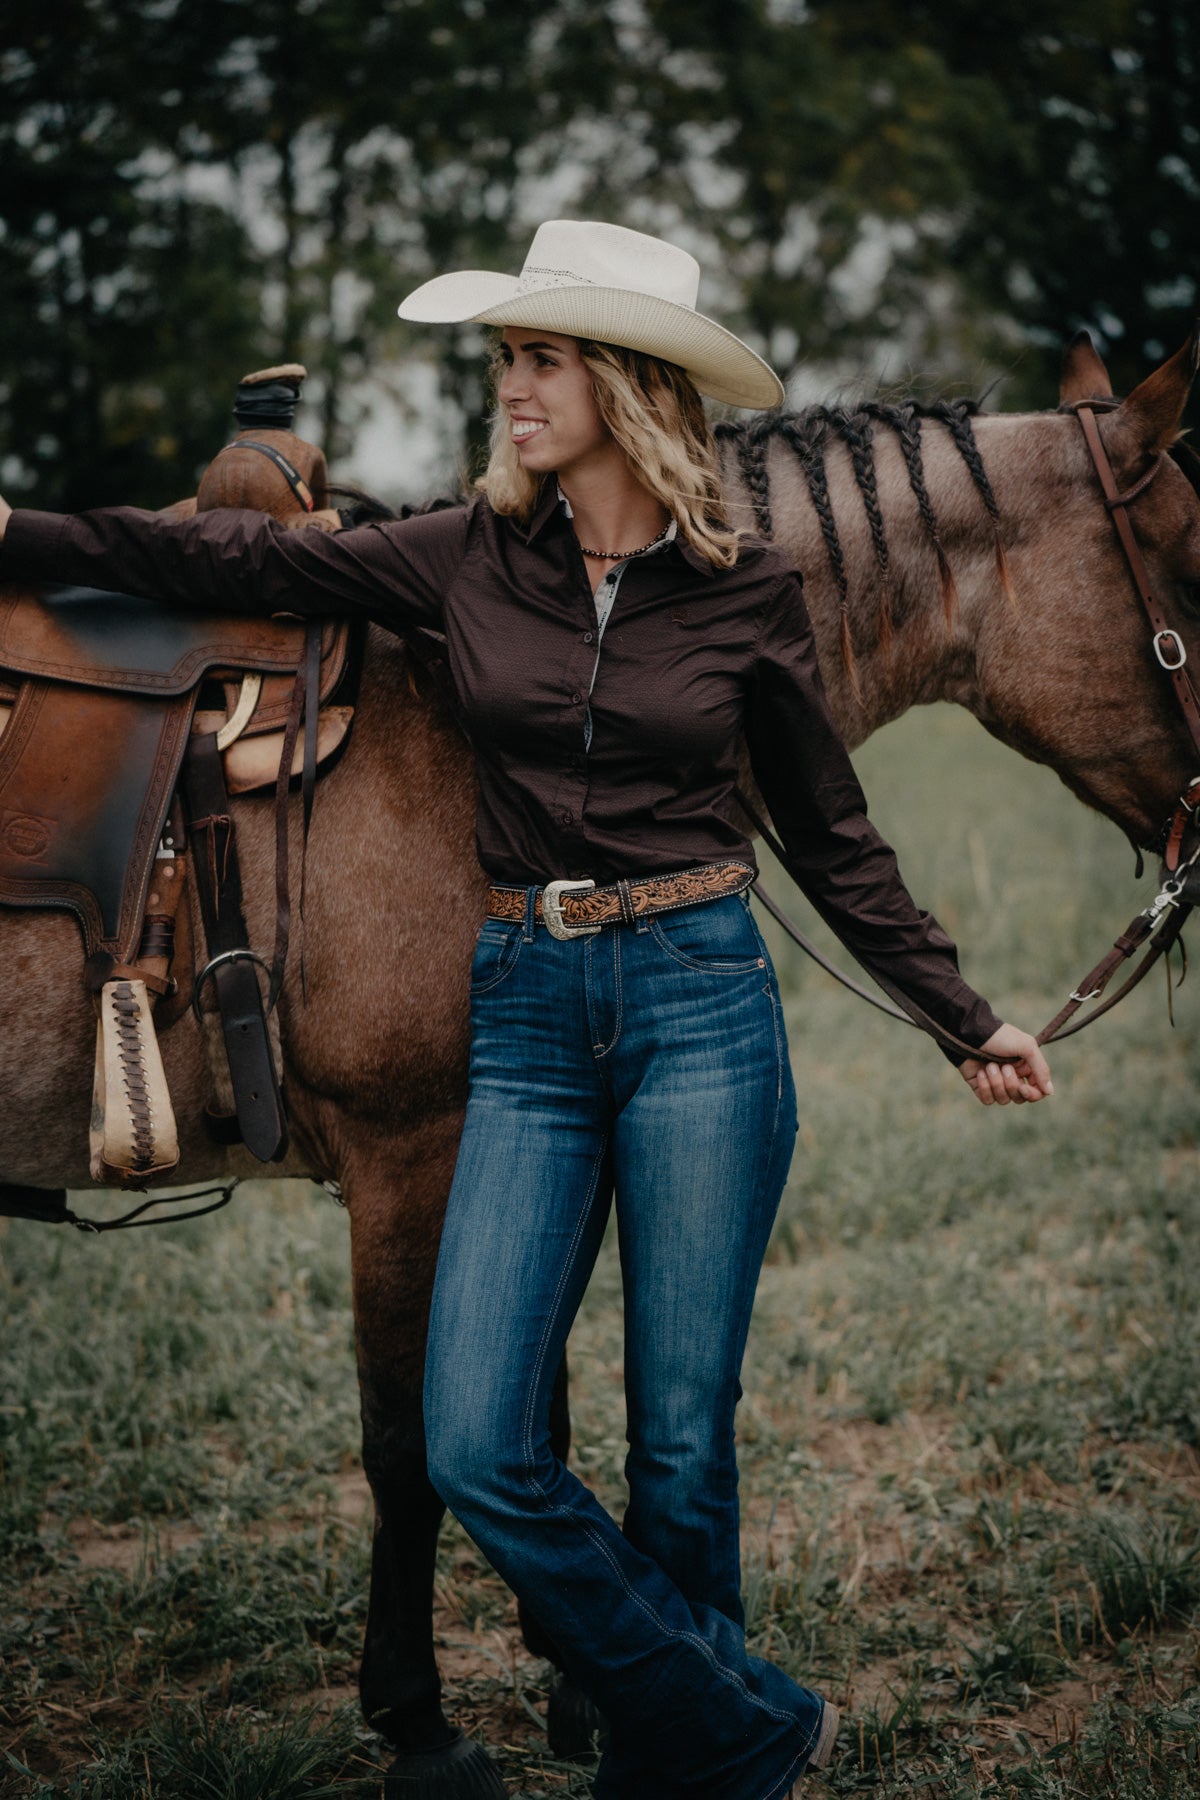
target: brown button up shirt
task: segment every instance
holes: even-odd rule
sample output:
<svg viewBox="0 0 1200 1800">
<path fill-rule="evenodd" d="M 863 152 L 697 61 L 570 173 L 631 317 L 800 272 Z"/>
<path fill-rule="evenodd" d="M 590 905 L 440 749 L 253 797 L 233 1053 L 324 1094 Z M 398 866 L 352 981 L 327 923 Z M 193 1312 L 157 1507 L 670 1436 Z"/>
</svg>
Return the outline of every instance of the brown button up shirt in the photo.
<svg viewBox="0 0 1200 1800">
<path fill-rule="evenodd" d="M 125 508 L 72 516 L 14 512 L 0 554 L 0 579 L 66 582 L 243 610 L 359 614 L 398 632 L 421 625 L 445 633 L 448 661 L 479 773 L 478 855 L 495 882 L 539 885 L 557 877 L 592 877 L 599 883 L 754 854 L 735 818 L 733 795 L 741 737 L 800 887 L 868 971 L 969 1043 L 983 1043 L 1000 1021 L 958 973 L 955 947 L 934 919 L 914 906 L 889 848 L 867 819 L 865 800 L 826 700 L 799 576 L 779 547 L 746 538 L 734 569 L 714 570 L 681 539 L 625 565 L 597 665 L 597 615 L 578 542 L 550 483 L 528 529 L 494 513 L 486 502 L 334 533 L 284 529 L 257 512 L 220 509 L 181 523 Z"/>
</svg>

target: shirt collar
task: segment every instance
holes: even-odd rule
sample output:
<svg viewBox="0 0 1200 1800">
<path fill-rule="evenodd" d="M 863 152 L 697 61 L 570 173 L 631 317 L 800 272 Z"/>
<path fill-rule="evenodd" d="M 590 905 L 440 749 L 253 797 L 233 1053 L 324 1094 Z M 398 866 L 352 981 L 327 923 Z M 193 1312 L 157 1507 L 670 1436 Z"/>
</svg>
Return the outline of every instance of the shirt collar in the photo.
<svg viewBox="0 0 1200 1800">
<path fill-rule="evenodd" d="M 525 533 L 528 542 L 533 543 L 553 516 L 559 511 L 559 496 L 556 482 L 547 479 L 543 484 L 541 492 Z"/>
</svg>

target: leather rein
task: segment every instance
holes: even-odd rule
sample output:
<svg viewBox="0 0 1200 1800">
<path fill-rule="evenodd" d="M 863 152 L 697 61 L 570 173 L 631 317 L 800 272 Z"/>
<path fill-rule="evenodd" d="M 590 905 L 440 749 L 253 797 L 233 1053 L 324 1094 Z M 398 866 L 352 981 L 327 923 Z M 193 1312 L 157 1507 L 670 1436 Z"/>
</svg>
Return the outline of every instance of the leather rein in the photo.
<svg viewBox="0 0 1200 1800">
<path fill-rule="evenodd" d="M 1084 976 L 1059 1012 L 1036 1034 L 1039 1045 L 1051 1044 L 1077 1033 L 1114 1008 L 1177 943 L 1193 905 L 1185 896 L 1189 876 L 1200 861 L 1200 833 L 1193 827 L 1200 790 L 1200 774 L 1190 781 L 1164 828 L 1165 849 L 1161 887 L 1153 901 L 1133 918 L 1103 958 Z M 1200 766 L 1200 703 L 1187 669 L 1187 650 L 1177 631 L 1168 624 L 1153 593 L 1149 572 L 1126 509 L 1146 489 L 1161 469 L 1165 452 L 1160 450 L 1144 475 L 1128 489 L 1120 491 L 1094 415 L 1099 410 L 1113 410 L 1119 404 L 1115 399 L 1095 398 L 1067 406 L 1078 417 L 1135 588 L 1151 625 L 1154 656 L 1169 676 Z M 943 1027 L 909 997 L 885 982 L 878 982 L 897 1004 L 881 999 L 834 965 L 756 881 L 752 889 L 791 940 L 848 990 L 891 1017 L 926 1031 L 953 1054 L 978 1059 L 981 1052 Z M 736 797 L 769 848 L 786 870 L 786 851 L 740 788 Z M 1101 999 L 1116 972 L 1145 946 L 1145 954 L 1115 991 Z M 1189 826 L 1193 826 L 1189 854 L 1183 855 Z M 986 1059 L 1001 1062 L 1021 1059 L 999 1056 Z M 1082 1008 L 1098 1002 L 1080 1017 Z"/>
</svg>

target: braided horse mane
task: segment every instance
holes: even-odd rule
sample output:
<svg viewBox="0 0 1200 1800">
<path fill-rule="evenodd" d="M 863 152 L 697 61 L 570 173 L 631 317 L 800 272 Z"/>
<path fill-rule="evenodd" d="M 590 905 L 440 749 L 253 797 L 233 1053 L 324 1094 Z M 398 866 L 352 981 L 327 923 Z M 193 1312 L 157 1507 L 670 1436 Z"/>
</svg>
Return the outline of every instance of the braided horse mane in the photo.
<svg viewBox="0 0 1200 1800">
<path fill-rule="evenodd" d="M 732 448 L 752 500 L 757 529 L 764 538 L 773 536 L 767 457 L 771 439 L 778 438 L 797 456 L 819 524 L 839 602 L 841 652 L 855 696 L 861 700 L 850 615 L 850 591 L 840 533 L 830 499 L 825 463 L 826 449 L 832 440 L 845 444 L 868 524 L 880 586 L 878 629 L 882 647 L 891 642 L 894 624 L 894 592 L 888 543 L 876 478 L 873 443 L 877 429 L 891 431 L 899 445 L 926 538 L 936 556 L 946 624 L 953 623 L 958 601 L 954 578 L 941 537 L 938 518 L 925 481 L 921 430 L 930 422 L 945 430 L 963 460 L 991 523 L 998 574 L 1006 595 L 1012 600 L 1012 588 L 1001 538 L 999 509 L 970 421 L 981 411 L 977 402 L 966 399 L 921 404 L 911 399 L 898 403 L 862 402 L 853 409 L 817 405 L 798 412 L 768 412 L 745 422 L 725 422 L 716 427 L 717 438 Z"/>
</svg>

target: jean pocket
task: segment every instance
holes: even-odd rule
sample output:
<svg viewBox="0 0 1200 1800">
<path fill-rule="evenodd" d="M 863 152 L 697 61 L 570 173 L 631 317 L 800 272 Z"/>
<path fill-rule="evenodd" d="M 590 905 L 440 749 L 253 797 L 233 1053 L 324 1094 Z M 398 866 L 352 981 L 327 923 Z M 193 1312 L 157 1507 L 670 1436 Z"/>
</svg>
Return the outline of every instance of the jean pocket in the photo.
<svg viewBox="0 0 1200 1800">
<path fill-rule="evenodd" d="M 477 937 L 470 978 L 470 991 L 472 995 L 480 995 L 499 985 L 511 972 L 517 963 L 524 935 L 522 924 L 486 920 L 480 929 Z"/>
<path fill-rule="evenodd" d="M 694 971 L 712 974 L 733 975 L 762 971 L 767 967 L 762 945 L 751 917 L 739 896 L 730 897 L 658 915 L 649 921 L 650 932 L 662 950 L 675 962 Z"/>
</svg>

